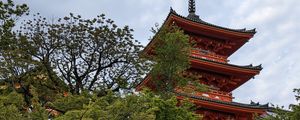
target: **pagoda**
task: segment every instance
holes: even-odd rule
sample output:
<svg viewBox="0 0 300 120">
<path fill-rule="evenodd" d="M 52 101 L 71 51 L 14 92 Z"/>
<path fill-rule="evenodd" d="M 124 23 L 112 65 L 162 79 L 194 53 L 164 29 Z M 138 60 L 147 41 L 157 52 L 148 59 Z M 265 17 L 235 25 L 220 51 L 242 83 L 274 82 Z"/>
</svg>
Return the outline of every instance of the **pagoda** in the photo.
<svg viewBox="0 0 300 120">
<path fill-rule="evenodd" d="M 196 44 L 193 48 L 190 55 L 190 61 L 191 67 L 183 73 L 186 74 L 196 76 L 197 80 L 203 84 L 209 86 L 209 91 L 205 92 L 200 92 L 195 89 L 191 92 L 187 92 L 178 88 L 174 90 L 179 100 L 186 98 L 190 100 L 196 105 L 197 109 L 195 112 L 202 115 L 205 120 L 253 120 L 255 115 L 265 115 L 268 109 L 268 104 L 262 105 L 252 102 L 249 104 L 238 103 L 233 101 L 232 91 L 245 83 L 255 76 L 259 74 L 262 69 L 261 65 L 256 66 L 250 65 L 241 66 L 239 65 L 230 64 L 228 58 L 255 35 L 256 31 L 255 29 L 248 30 L 246 29 L 233 29 L 219 26 L 203 21 L 196 13 L 195 0 L 189 0 L 189 14 L 187 17 L 179 15 L 171 8 L 170 12 L 162 26 L 162 27 L 166 26 L 175 25 L 179 27 L 189 36 L 191 41 Z M 143 54 L 152 54 L 155 43 L 155 36 L 144 49 Z M 151 78 L 149 74 L 135 89 L 140 90 L 146 86 L 151 86 Z M 188 88 L 195 88 L 192 86 Z"/>
</svg>

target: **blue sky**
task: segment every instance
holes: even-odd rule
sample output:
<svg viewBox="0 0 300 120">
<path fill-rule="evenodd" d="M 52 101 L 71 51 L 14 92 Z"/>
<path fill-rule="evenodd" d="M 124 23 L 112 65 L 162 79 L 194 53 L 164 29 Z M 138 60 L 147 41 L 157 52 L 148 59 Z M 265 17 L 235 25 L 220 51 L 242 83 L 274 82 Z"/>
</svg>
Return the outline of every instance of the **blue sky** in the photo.
<svg viewBox="0 0 300 120">
<path fill-rule="evenodd" d="M 257 65 L 262 63 L 264 68 L 261 73 L 256 77 L 234 91 L 235 101 L 239 102 L 248 103 L 252 100 L 257 102 L 264 103 L 270 102 L 277 105 L 287 105 L 291 103 L 296 103 L 292 89 L 295 88 L 300 88 L 300 27 L 300 0 L 196 0 L 197 10 L 196 14 L 200 15 L 201 19 L 214 24 L 226 27 L 235 28 L 257 28 L 258 34 L 246 44 L 237 52 L 229 58 L 231 64 L 245 65 L 252 64 Z M 168 14 L 171 6 L 177 13 L 186 16 L 188 11 L 187 4 L 189 0 L 14 0 L 18 3 L 24 3 L 28 4 L 32 13 L 39 13 L 48 18 L 57 18 L 65 16 L 70 12 L 84 16 L 82 17 L 90 18 L 103 13 L 116 22 L 120 26 L 128 25 L 135 30 L 134 35 L 136 39 L 141 41 L 144 46 L 149 42 L 149 38 L 152 34 L 149 29 L 157 23 L 161 24 Z"/>
</svg>

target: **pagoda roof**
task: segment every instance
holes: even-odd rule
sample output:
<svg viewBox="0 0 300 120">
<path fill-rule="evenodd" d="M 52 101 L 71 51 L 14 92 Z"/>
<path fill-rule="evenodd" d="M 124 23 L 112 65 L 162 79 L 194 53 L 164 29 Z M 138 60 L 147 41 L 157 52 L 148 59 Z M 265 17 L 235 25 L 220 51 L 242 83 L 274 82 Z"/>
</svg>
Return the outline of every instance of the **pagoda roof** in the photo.
<svg viewBox="0 0 300 120">
<path fill-rule="evenodd" d="M 174 15 L 184 19 L 187 20 L 197 23 L 213 27 L 221 29 L 230 31 L 234 32 L 247 33 L 254 34 L 256 33 L 256 29 L 255 28 L 253 29 L 247 30 L 246 28 L 240 29 L 234 29 L 226 27 L 219 26 L 214 24 L 209 23 L 205 21 L 204 21 L 198 17 L 194 17 L 190 15 L 186 17 L 183 16 L 176 13 L 176 11 L 171 8 L 170 11 L 170 12 L 167 18 L 172 15 Z"/>
<path fill-rule="evenodd" d="M 263 65 L 253 66 L 252 64 L 244 66 L 231 64 L 227 63 L 220 62 L 211 60 L 198 57 L 194 56 L 191 56 L 190 62 L 191 60 L 191 66 L 192 68 L 201 69 L 205 69 L 211 71 L 218 72 L 223 74 L 232 75 L 241 75 L 245 76 L 253 77 L 258 74 L 263 69 L 262 66 Z"/>
<path fill-rule="evenodd" d="M 248 30 L 246 28 L 240 29 L 234 29 L 226 27 L 224 27 L 212 24 L 204 21 L 195 15 L 188 15 L 187 17 L 177 14 L 171 7 L 170 11 L 161 28 L 165 26 L 176 25 L 183 29 L 185 31 L 194 34 L 198 35 L 202 35 L 224 40 L 230 41 L 235 43 L 236 44 L 231 46 L 233 47 L 226 54 L 226 56 L 230 56 L 232 54 L 242 46 L 250 39 L 255 35 L 256 31 L 256 29 L 252 29 Z M 148 44 L 143 51 L 143 55 L 150 51 L 150 49 L 154 46 L 157 33 L 154 36 Z M 159 28 L 158 33 L 161 32 Z"/>
<path fill-rule="evenodd" d="M 230 92 L 234 90 L 240 86 L 245 83 L 256 75 L 259 74 L 262 69 L 262 67 L 261 65 L 257 66 L 250 65 L 244 66 L 235 65 L 221 62 L 214 61 L 197 57 L 192 56 L 192 57 L 190 60 L 191 64 L 191 68 L 196 69 L 204 70 L 225 75 L 231 76 L 231 78 L 230 82 L 232 82 L 234 83 L 229 86 L 231 87 L 221 88 L 221 89 L 227 92 Z"/>
<path fill-rule="evenodd" d="M 197 59 L 197 60 L 209 62 L 217 64 L 226 66 L 231 67 L 242 69 L 249 70 L 261 71 L 263 69 L 262 66 L 263 65 L 253 66 L 252 64 L 248 65 L 243 65 L 245 66 L 240 65 L 236 65 L 222 62 L 215 61 L 208 59 L 206 59 L 194 56 L 191 56 L 192 59 Z"/>
<path fill-rule="evenodd" d="M 254 77 L 255 75 L 259 74 L 262 69 L 263 69 L 261 65 L 256 66 L 250 65 L 244 66 L 236 65 L 225 63 L 214 61 L 197 57 L 191 56 L 190 63 L 191 61 L 191 68 L 198 69 L 206 70 L 222 74 L 227 75 L 233 76 L 237 79 L 241 79 L 236 81 L 230 81 L 237 83 L 228 88 L 230 89 L 227 89 L 223 91 L 230 92 L 234 90 L 246 82 L 250 79 Z M 139 89 L 144 85 L 148 83 L 151 78 L 149 74 L 137 85 L 138 90 Z"/>
<path fill-rule="evenodd" d="M 230 102 L 218 100 L 211 99 L 206 97 L 191 95 L 193 94 L 181 93 L 176 92 L 175 94 L 179 97 L 184 97 L 191 98 L 196 104 L 199 103 L 204 105 L 200 105 L 203 106 L 205 105 L 203 104 L 209 104 L 213 105 L 213 106 L 222 108 L 227 110 L 229 109 L 234 110 L 239 109 L 240 112 L 241 108 L 244 112 L 260 112 L 262 113 L 269 109 L 270 109 L 269 104 L 265 104 L 261 105 L 262 104 L 252 102 L 252 100 L 250 104 L 249 104 L 234 102 Z M 218 110 L 220 110 L 219 108 Z"/>
</svg>

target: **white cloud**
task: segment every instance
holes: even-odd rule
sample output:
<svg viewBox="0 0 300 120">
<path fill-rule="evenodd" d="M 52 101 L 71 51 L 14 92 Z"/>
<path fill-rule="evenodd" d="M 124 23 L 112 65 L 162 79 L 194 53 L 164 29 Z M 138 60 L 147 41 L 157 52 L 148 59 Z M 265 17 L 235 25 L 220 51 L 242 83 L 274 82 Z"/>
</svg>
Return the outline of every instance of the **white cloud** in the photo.
<svg viewBox="0 0 300 120">
<path fill-rule="evenodd" d="M 258 23 L 266 22 L 270 20 L 275 18 L 278 14 L 279 10 L 276 9 L 272 7 L 264 7 L 266 8 L 259 9 L 255 11 L 249 16 L 246 19 L 245 17 L 244 23 L 252 24 L 255 23 L 257 24 Z"/>
<path fill-rule="evenodd" d="M 188 12 L 187 7 L 187 1 L 185 0 L 170 0 L 172 1 L 171 4 L 172 8 L 178 12 L 179 13 L 186 13 L 187 10 Z"/>
<path fill-rule="evenodd" d="M 298 31 L 300 30 L 300 25 L 298 21 L 299 17 L 295 15 L 300 13 L 299 9 L 290 10 L 299 6 L 299 3 L 292 0 L 281 1 L 277 0 L 253 0 L 255 1 L 247 0 L 242 5 L 233 16 L 239 17 L 236 19 L 232 19 L 231 26 L 253 26 L 258 28 L 258 34 L 236 54 L 232 57 L 231 57 L 234 63 L 240 63 L 244 64 L 249 63 L 263 63 L 264 68 L 260 75 L 256 79 L 249 82 L 235 91 L 238 101 L 249 102 L 251 99 L 266 103 L 269 102 L 276 104 L 288 106 L 288 104 L 296 102 L 293 95 L 292 90 L 294 88 L 299 88 L 300 84 L 299 77 L 300 79 L 300 64 L 297 63 L 300 59 L 298 51 L 300 51 L 300 44 Z M 250 90 L 252 94 L 245 95 L 244 93 L 249 93 Z"/>
</svg>

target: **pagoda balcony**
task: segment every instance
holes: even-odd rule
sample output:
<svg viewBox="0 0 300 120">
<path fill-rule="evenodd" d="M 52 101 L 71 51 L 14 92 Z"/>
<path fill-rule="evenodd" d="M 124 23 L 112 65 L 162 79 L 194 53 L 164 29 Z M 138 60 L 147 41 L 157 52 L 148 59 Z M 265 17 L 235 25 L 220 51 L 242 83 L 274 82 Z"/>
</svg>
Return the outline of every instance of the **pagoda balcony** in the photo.
<svg viewBox="0 0 300 120">
<path fill-rule="evenodd" d="M 192 57 L 200 58 L 209 60 L 223 63 L 228 63 L 228 61 L 226 57 L 219 55 L 215 54 L 215 53 L 200 49 L 197 49 L 195 48 L 190 51 L 192 51 L 191 54 Z"/>
<path fill-rule="evenodd" d="M 210 99 L 223 101 L 228 102 L 232 102 L 234 98 L 233 96 L 232 98 L 232 93 L 225 92 L 217 90 L 216 90 L 209 88 L 209 90 L 205 92 L 203 92 L 197 91 L 195 86 L 189 85 L 188 86 L 181 88 L 176 88 L 175 91 L 179 93 L 190 93 L 195 96 L 198 97 L 205 97 Z"/>
<path fill-rule="evenodd" d="M 199 95 L 210 98 L 211 99 L 219 100 L 228 102 L 232 102 L 232 101 L 234 97 L 232 97 L 232 93 L 228 93 L 220 91 L 214 90 L 210 90 L 209 92 L 203 93 L 199 93 Z"/>
</svg>

